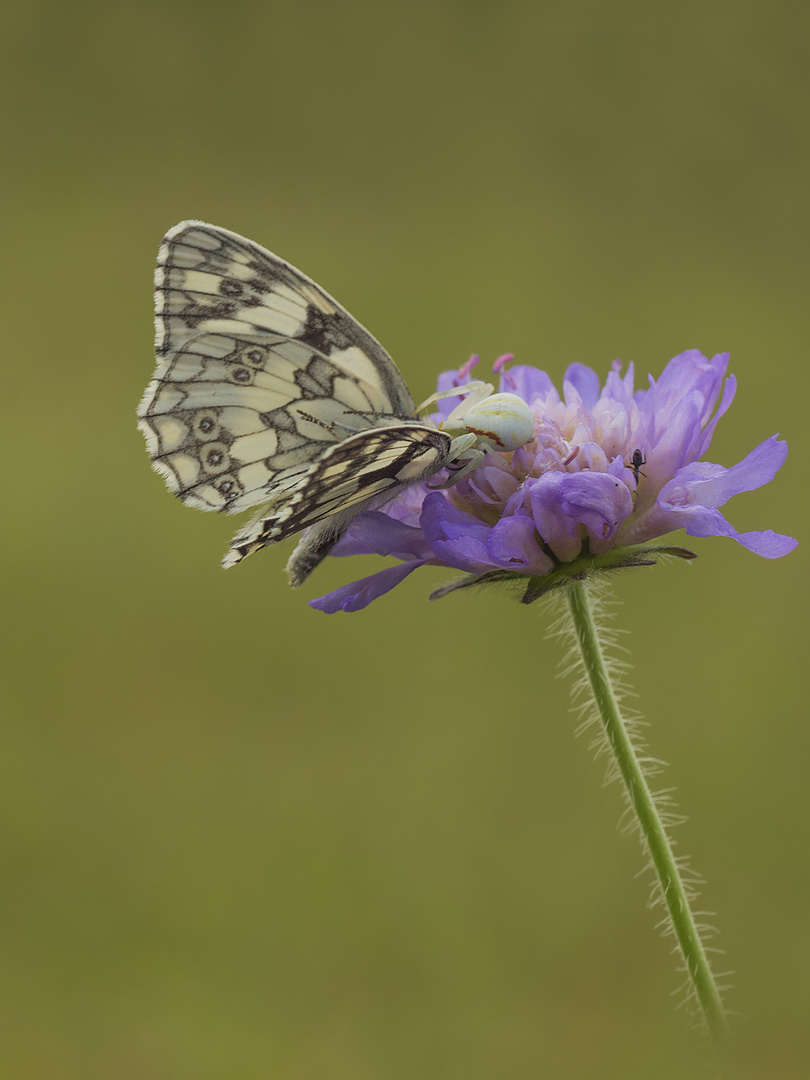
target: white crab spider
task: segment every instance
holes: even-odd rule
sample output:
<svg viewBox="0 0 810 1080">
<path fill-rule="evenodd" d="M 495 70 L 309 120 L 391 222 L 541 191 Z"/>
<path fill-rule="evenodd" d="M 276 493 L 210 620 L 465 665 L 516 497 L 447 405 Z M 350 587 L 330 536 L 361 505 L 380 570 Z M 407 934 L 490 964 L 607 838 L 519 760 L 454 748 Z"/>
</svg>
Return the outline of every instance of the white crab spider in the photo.
<svg viewBox="0 0 810 1080">
<path fill-rule="evenodd" d="M 433 403 L 445 398 L 458 396 L 463 399 L 438 426 L 440 430 L 452 437 L 451 461 L 465 463 L 459 468 L 453 467 L 452 476 L 444 486 L 453 485 L 480 465 L 488 450 L 507 452 L 517 450 L 534 437 L 535 424 L 534 417 L 527 403 L 516 395 L 508 393 L 494 393 L 494 385 L 476 380 L 462 386 L 437 392 L 424 401 L 415 412 L 424 419 Z"/>
</svg>

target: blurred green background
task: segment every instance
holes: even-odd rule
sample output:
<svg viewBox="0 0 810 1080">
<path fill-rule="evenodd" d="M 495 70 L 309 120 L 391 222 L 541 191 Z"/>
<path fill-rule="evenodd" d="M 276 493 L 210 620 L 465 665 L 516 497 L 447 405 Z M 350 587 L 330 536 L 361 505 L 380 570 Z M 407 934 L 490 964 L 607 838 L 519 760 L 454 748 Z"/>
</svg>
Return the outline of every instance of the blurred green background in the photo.
<svg viewBox="0 0 810 1080">
<path fill-rule="evenodd" d="M 200 217 L 248 235 L 314 276 L 387 345 L 420 400 L 442 369 L 509 350 L 559 379 L 569 362 L 634 361 L 641 378 L 686 348 L 729 352 L 741 387 L 708 456 L 729 466 L 777 430 L 792 452 L 774 484 L 727 507 L 733 524 L 807 537 L 808 247 L 810 20 L 801 5 L 450 3 L 32 3 L 9 5 L 3 31 L 4 380 L 8 476 L 4 537 L 0 915 L 0 1050 L 4 1076 L 35 1080 L 527 1078 L 677 1078 L 704 1076 L 704 1047 L 671 996 L 680 980 L 650 911 L 637 842 L 618 833 L 621 802 L 575 729 L 546 610 L 484 594 L 425 600 L 449 575 L 426 569 L 360 615 L 324 617 L 304 601 L 378 568 L 378 560 L 331 560 L 299 594 L 285 587 L 286 544 L 224 574 L 217 564 L 236 523 L 181 507 L 150 469 L 133 412 L 153 368 L 151 274 L 162 233 L 181 218 Z M 725 540 L 694 540 L 698 561 L 625 574 L 616 581 L 653 753 L 672 762 L 666 776 L 689 819 L 676 836 L 708 879 L 701 905 L 718 913 L 745 1078 L 807 1077 L 810 980 L 806 572 L 803 551 L 770 563 Z"/>
</svg>

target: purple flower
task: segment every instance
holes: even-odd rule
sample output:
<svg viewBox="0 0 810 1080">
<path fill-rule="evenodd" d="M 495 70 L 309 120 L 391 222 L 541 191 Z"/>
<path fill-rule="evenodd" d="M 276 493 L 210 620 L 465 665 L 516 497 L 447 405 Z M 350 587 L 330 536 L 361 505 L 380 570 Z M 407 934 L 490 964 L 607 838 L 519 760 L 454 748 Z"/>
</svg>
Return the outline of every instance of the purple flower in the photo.
<svg viewBox="0 0 810 1080">
<path fill-rule="evenodd" d="M 536 423 L 534 439 L 512 453 L 489 452 L 479 467 L 453 487 L 440 490 L 417 484 L 378 510 L 358 514 L 332 555 L 372 553 L 395 556 L 402 562 L 311 602 L 312 606 L 327 612 L 358 610 L 395 586 L 419 566 L 427 564 L 457 569 L 469 575 L 454 587 L 495 579 L 530 578 L 523 600 L 528 601 L 569 578 L 612 567 L 651 563 L 649 556 L 665 550 L 691 558 L 690 551 L 642 546 L 682 527 L 689 536 L 727 536 L 764 558 L 778 558 L 794 549 L 796 540 L 770 531 L 738 533 L 718 510 L 734 495 L 760 487 L 772 479 L 787 456 L 787 444 L 774 435 L 729 469 L 700 460 L 708 449 L 718 420 L 730 407 L 737 386 L 734 376 L 725 377 L 728 353 L 709 359 L 693 349 L 671 359 L 657 382 L 650 375 L 647 389 L 634 390 L 632 364 L 622 377 L 620 361 L 614 362 L 603 387 L 594 371 L 581 364 L 571 364 L 564 377 L 562 398 L 545 372 L 523 365 L 504 370 L 505 356 L 495 363 L 500 373 L 500 391 L 519 395 L 530 407 Z M 470 364 L 457 372 L 446 372 L 439 377 L 439 390 L 470 382 Z M 455 401 L 441 398 L 435 420 L 446 418 Z"/>
</svg>

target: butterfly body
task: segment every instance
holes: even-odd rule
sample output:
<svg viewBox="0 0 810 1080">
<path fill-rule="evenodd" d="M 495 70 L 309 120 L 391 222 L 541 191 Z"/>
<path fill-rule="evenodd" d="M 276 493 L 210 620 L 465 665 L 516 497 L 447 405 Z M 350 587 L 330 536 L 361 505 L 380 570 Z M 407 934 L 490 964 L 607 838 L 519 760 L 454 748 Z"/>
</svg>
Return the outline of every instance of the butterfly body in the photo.
<svg viewBox="0 0 810 1080">
<path fill-rule="evenodd" d="M 264 546 L 310 528 L 288 565 L 292 584 L 299 584 L 337 541 L 355 513 L 388 500 L 410 484 L 428 478 L 448 466 L 466 471 L 483 458 L 485 443 L 457 421 L 448 432 L 420 415 L 399 369 L 377 340 L 328 294 L 290 264 L 236 233 L 197 221 L 184 221 L 170 230 L 161 244 L 155 276 L 156 370 L 139 406 L 138 419 L 154 467 L 183 502 L 200 509 L 235 513 L 260 506 L 258 513 L 235 537 L 222 565 L 228 568 Z M 492 392 L 486 384 L 471 384 L 450 392 L 478 402 Z"/>
</svg>

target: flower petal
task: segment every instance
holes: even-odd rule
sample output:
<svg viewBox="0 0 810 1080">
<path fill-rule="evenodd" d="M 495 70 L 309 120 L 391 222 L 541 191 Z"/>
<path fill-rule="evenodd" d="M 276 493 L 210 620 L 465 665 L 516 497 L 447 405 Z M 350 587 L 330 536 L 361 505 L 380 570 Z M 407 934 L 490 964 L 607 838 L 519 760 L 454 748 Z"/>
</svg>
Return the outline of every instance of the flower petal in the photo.
<svg viewBox="0 0 810 1080">
<path fill-rule="evenodd" d="M 628 365 L 628 369 L 625 375 L 621 377 L 621 361 L 614 361 L 611 370 L 608 374 L 601 397 L 618 401 L 629 411 L 633 398 L 634 386 L 634 366 L 632 362 Z"/>
<path fill-rule="evenodd" d="M 770 530 L 741 533 L 736 531 L 717 509 L 711 507 L 695 506 L 684 513 L 679 515 L 682 519 L 676 527 L 684 527 L 687 535 L 698 537 L 721 536 L 734 539 L 744 547 L 763 557 L 770 558 L 782 557 L 796 548 L 798 542 L 793 538 Z"/>
<path fill-rule="evenodd" d="M 422 529 L 434 555 L 447 565 L 473 573 L 479 573 L 491 568 L 493 563 L 487 552 L 487 541 L 490 528 L 477 518 L 458 509 L 440 492 L 432 492 L 424 501 L 421 522 Z"/>
<path fill-rule="evenodd" d="M 738 533 L 717 509 L 736 494 L 755 489 L 771 481 L 786 458 L 788 445 L 774 435 L 754 449 L 741 462 L 729 469 L 707 462 L 694 462 L 682 468 L 660 493 L 657 506 L 645 519 L 644 530 L 631 538 L 635 543 L 682 527 L 690 536 L 722 536 L 732 538 L 753 552 L 768 558 L 781 557 L 795 548 L 798 542 L 792 538 L 769 530 Z"/>
<path fill-rule="evenodd" d="M 424 564 L 426 560 L 411 560 L 385 569 L 308 602 L 309 606 L 327 613 L 335 613 L 339 611 L 353 612 L 363 609 L 376 599 L 391 590 L 416 569 Z"/>
<path fill-rule="evenodd" d="M 346 532 L 329 554 L 336 556 L 345 556 L 361 554 L 391 555 L 406 560 L 430 558 L 431 553 L 421 529 L 406 524 L 379 511 L 363 511 L 353 518 Z"/>
<path fill-rule="evenodd" d="M 580 402 L 588 411 L 592 410 L 600 395 L 600 379 L 596 372 L 582 363 L 573 363 L 567 369 L 564 376 L 564 398 L 567 404 Z"/>
<path fill-rule="evenodd" d="M 560 491 L 566 477 L 562 472 L 550 471 L 538 478 L 530 487 L 530 501 L 534 522 L 539 533 L 547 545 L 561 561 L 571 561 L 579 554 L 582 544 L 581 532 L 578 523 L 570 516 L 561 512 Z"/>
<path fill-rule="evenodd" d="M 632 496 L 626 484 L 608 473 L 586 472 L 571 474 L 555 472 L 546 473 L 533 484 L 531 490 L 531 504 L 536 527 L 547 544 L 562 561 L 570 561 L 579 554 L 582 544 L 582 525 L 588 530 L 591 549 L 596 555 L 610 548 L 621 525 L 633 510 Z"/>
<path fill-rule="evenodd" d="M 710 361 L 697 350 L 689 350 L 673 358 L 668 364 L 658 381 L 650 379 L 650 389 L 635 394 L 644 426 L 648 434 L 646 441 L 650 466 L 647 474 L 654 490 L 670 479 L 681 466 L 698 458 L 707 444 L 703 435 L 720 392 L 728 362 L 728 354 L 719 354 Z M 733 387 L 726 387 L 721 408 L 727 408 L 733 396 Z M 708 435 L 709 442 L 714 429 L 713 425 Z"/>
<path fill-rule="evenodd" d="M 679 470 L 670 482 L 665 485 L 659 496 L 659 504 L 667 509 L 679 510 L 694 504 L 710 507 L 722 506 L 734 495 L 758 488 L 770 482 L 786 459 L 788 449 L 787 444 L 775 435 L 761 443 L 736 465 L 728 469 L 705 462 L 694 462 Z"/>
<path fill-rule="evenodd" d="M 558 393 L 552 381 L 546 372 L 527 365 L 518 365 L 501 373 L 499 388 L 500 392 L 507 392 L 515 394 L 531 405 L 534 401 L 540 399 L 545 401 L 551 394 L 559 402 Z"/>
<path fill-rule="evenodd" d="M 651 380 L 650 390 L 636 392 L 636 399 L 644 402 L 646 408 L 654 413 L 657 424 L 665 420 L 667 415 L 687 393 L 698 392 L 706 406 L 705 419 L 707 420 L 713 409 L 728 365 L 729 353 L 718 354 L 709 361 L 699 350 L 687 350 L 670 360 L 658 380 Z"/>
<path fill-rule="evenodd" d="M 698 391 L 685 392 L 667 411 L 665 418 L 656 416 L 653 443 L 654 453 L 650 453 L 650 469 L 647 475 L 656 480 L 671 478 L 677 470 L 694 458 L 689 456 L 689 450 L 696 442 L 700 436 L 704 407 L 704 399 Z"/>
<path fill-rule="evenodd" d="M 697 458 L 702 457 L 708 449 L 714 434 L 715 429 L 719 420 L 729 408 L 732 403 L 736 393 L 737 385 L 736 377 L 732 375 L 725 380 L 721 402 L 715 414 L 710 422 L 704 429 L 697 452 Z"/>
<path fill-rule="evenodd" d="M 589 533 L 593 552 L 598 553 L 610 547 L 621 524 L 632 512 L 633 506 L 632 497 L 627 485 L 608 473 L 593 473 L 584 472 L 566 477 L 561 488 L 561 504 L 564 511 L 586 526 Z"/>
<path fill-rule="evenodd" d="M 539 544 L 534 522 L 530 517 L 523 515 L 503 518 L 491 529 L 487 542 L 487 551 L 494 564 L 503 569 L 510 569 L 532 575 L 543 575 L 551 572 L 554 567 L 553 560 L 543 552 Z"/>
</svg>

